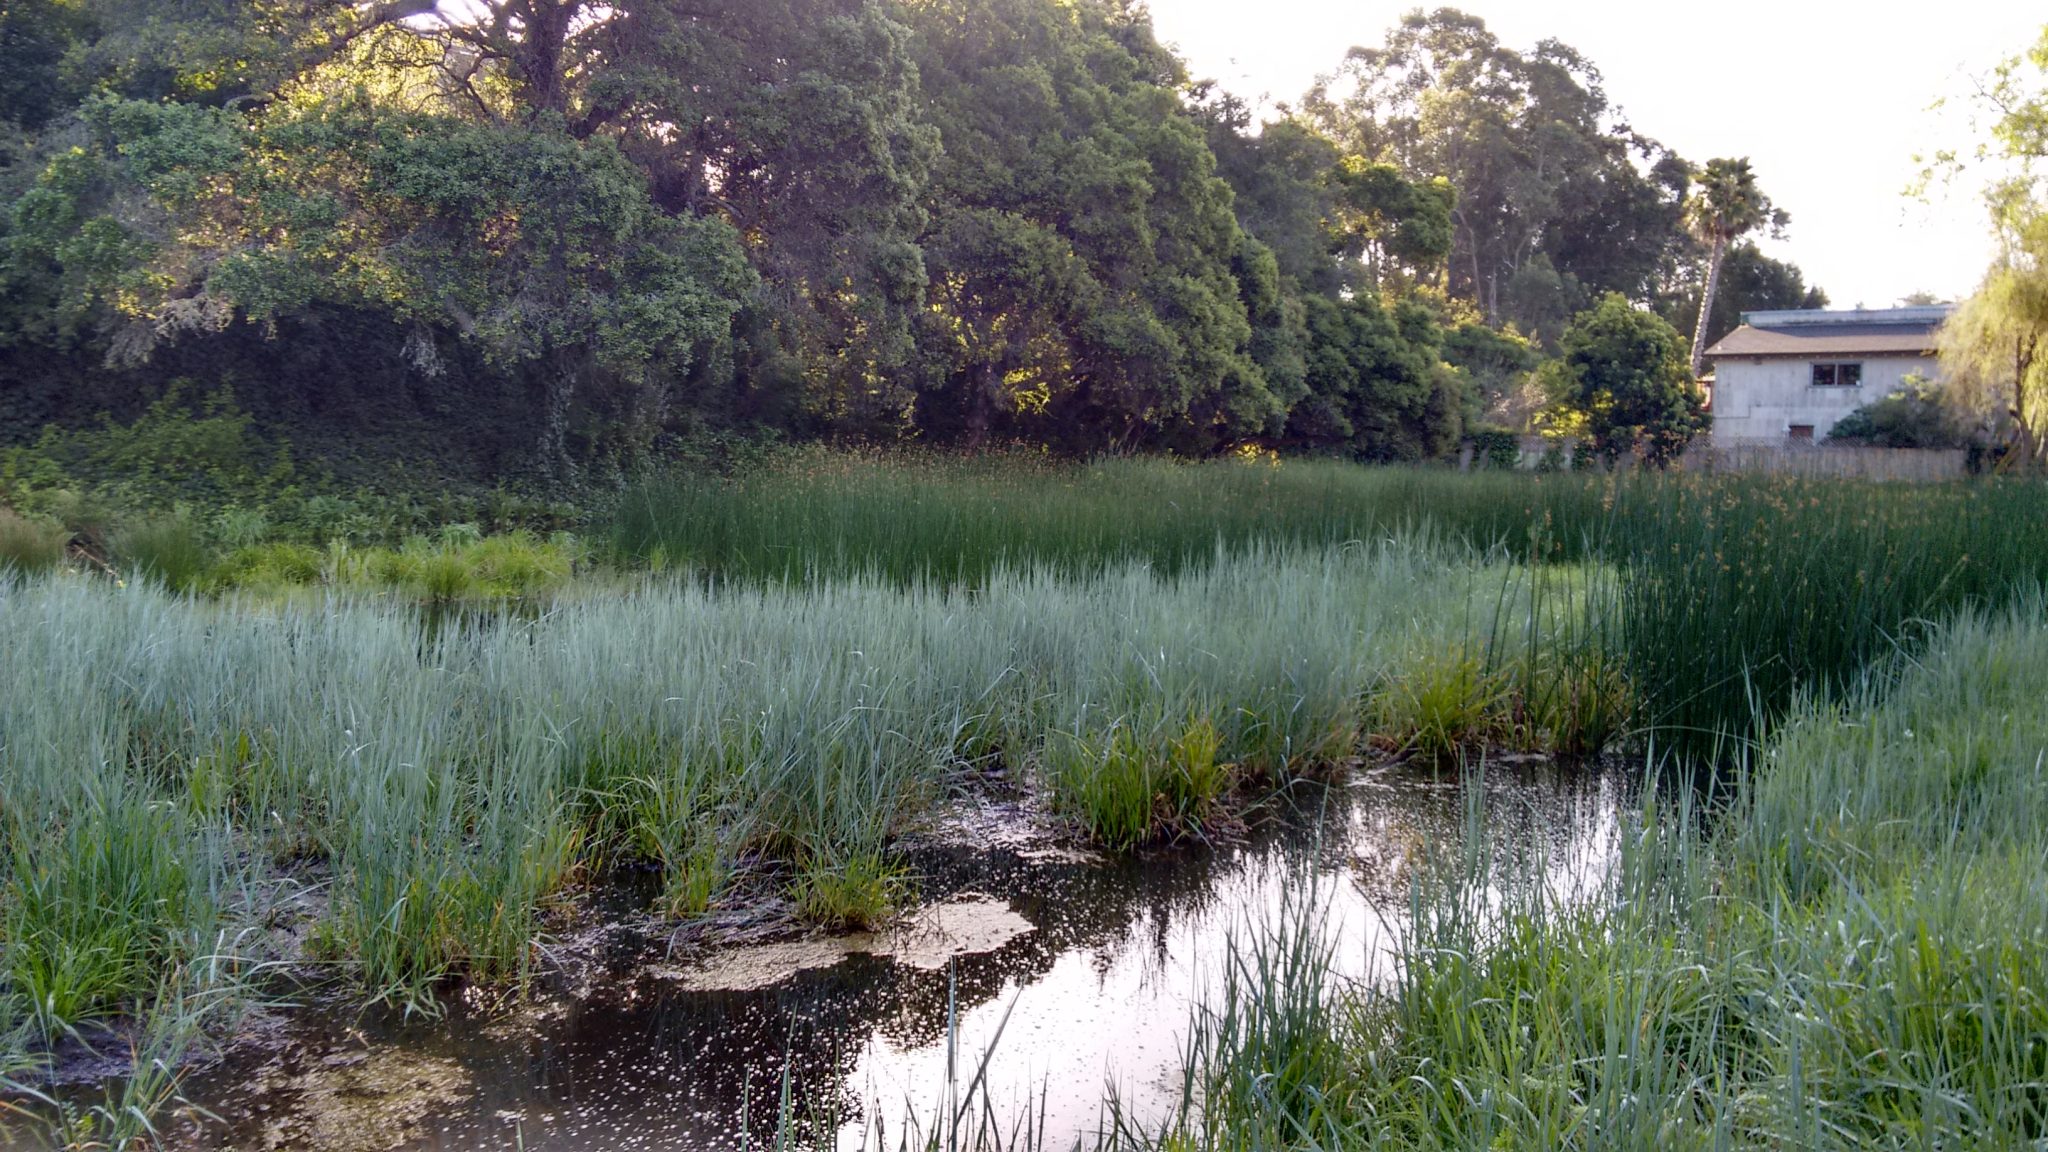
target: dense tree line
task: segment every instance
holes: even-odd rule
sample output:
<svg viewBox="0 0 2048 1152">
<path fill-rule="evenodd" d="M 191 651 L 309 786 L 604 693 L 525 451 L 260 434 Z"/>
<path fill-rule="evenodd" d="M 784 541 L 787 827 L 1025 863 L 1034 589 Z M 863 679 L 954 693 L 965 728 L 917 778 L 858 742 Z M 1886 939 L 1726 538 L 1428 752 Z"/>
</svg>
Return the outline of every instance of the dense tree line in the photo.
<svg viewBox="0 0 2048 1152">
<path fill-rule="evenodd" d="M 1469 429 L 1526 415 L 1532 369 L 1561 352 L 1569 320 L 1610 295 L 1689 332 L 1705 280 L 1717 284 L 1706 327 L 1726 329 L 1739 309 L 1816 303 L 1797 273 L 1731 233 L 1703 233 L 1687 210 L 1695 169 L 1620 119 L 1590 62 L 1553 41 L 1519 53 L 1455 10 L 1410 16 L 1377 48 L 1357 49 L 1295 109 L 1261 125 L 1241 101 L 1191 77 L 1134 0 L 186 0 L 17 0 L 0 20 L 0 417 L 10 435 L 149 405 L 177 380 L 220 389 L 315 452 L 374 443 L 443 458 L 453 470 L 554 479 L 648 462 L 669 438 L 722 430 L 962 445 L 1025 441 L 1065 452 L 1152 449 L 1204 455 L 1247 443 L 1392 461 L 1449 454 Z"/>
</svg>

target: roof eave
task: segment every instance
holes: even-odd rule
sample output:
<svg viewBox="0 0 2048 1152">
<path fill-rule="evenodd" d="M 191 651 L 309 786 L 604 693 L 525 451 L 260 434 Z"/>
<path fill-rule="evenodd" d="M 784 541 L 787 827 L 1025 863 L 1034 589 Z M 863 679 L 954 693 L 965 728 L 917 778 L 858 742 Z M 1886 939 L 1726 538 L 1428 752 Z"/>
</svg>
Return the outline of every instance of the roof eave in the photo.
<svg viewBox="0 0 2048 1152">
<path fill-rule="evenodd" d="M 1738 351 L 1732 352 L 1710 349 L 1702 354 L 1703 359 L 1835 359 L 1843 357 L 1933 358 L 1939 354 L 1937 349 L 1930 348 L 1921 350 L 1893 349 L 1845 349 L 1770 351 Z"/>
</svg>

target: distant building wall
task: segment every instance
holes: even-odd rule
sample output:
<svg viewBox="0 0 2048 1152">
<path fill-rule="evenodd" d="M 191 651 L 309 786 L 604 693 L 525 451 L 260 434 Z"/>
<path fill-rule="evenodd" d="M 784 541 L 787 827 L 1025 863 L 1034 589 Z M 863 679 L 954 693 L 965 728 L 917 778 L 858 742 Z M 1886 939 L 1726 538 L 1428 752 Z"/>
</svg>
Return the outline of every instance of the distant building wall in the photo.
<svg viewBox="0 0 2048 1152">
<path fill-rule="evenodd" d="M 1861 364 L 1861 384 L 1853 387 L 1813 385 L 1813 359 L 1728 357 L 1715 362 L 1712 441 L 1716 447 L 1787 441 L 1796 427 L 1810 428 L 1813 439 L 1822 441 L 1840 418 L 1897 390 L 1909 374 L 1934 379 L 1938 368 L 1935 358 L 1924 356 L 1843 355 L 1829 360 Z"/>
</svg>

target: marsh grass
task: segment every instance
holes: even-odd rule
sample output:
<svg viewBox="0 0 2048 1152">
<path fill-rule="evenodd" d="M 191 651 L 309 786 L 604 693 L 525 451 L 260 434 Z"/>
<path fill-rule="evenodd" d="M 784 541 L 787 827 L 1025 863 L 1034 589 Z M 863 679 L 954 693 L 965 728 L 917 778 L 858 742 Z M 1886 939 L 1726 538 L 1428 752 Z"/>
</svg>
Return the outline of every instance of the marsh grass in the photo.
<svg viewBox="0 0 2048 1152">
<path fill-rule="evenodd" d="M 660 910 L 683 917 L 712 907 L 738 864 L 785 879 L 798 911 L 822 925 L 873 925 L 908 895 L 887 845 L 972 773 L 1045 774 L 1107 844 L 1135 844 L 1165 829 L 1198 831 L 1240 781 L 1282 781 L 1351 754 L 1367 697 L 1448 621 L 1498 611 L 1504 568 L 1460 549 L 1394 542 L 1383 546 L 1224 555 L 1172 578 L 1136 565 L 1077 579 L 1040 569 L 999 572 L 976 591 L 855 579 L 809 586 L 652 583 L 635 592 L 563 600 L 538 613 L 477 612 L 430 620 L 407 600 L 348 596 L 219 602 L 63 577 L 0 586 L 0 764 L 6 783 L 0 1001 L 50 1035 L 136 1011 L 150 973 L 192 957 L 200 942 L 247 928 L 240 893 L 319 876 L 326 910 L 313 931 L 316 955 L 355 981 L 364 999 L 431 1014 L 451 979 L 521 987 L 531 974 L 543 919 L 583 879 L 630 860 L 661 869 Z M 1122 825 L 1097 814 L 1130 771 Z M 1061 763 L 1059 750 L 1078 737 L 1094 759 Z"/>
<path fill-rule="evenodd" d="M 564 589 L 575 573 L 582 552 L 574 538 L 563 534 L 544 540 L 524 531 L 483 537 L 471 525 L 457 525 L 435 538 L 411 537 L 397 548 L 331 548 L 323 562 L 314 563 L 312 550 L 293 545 L 270 545 L 239 550 L 226 558 L 210 575 L 214 586 L 223 589 L 278 590 L 325 585 L 331 588 L 394 593 L 426 604 L 445 605 L 474 601 L 536 601 Z"/>
<path fill-rule="evenodd" d="M 212 573 L 213 583 L 219 590 L 276 593 L 295 588 L 316 586 L 323 581 L 325 569 L 325 556 L 321 551 L 308 545 L 285 543 L 257 543 L 240 546 L 218 562 Z"/>
<path fill-rule="evenodd" d="M 480 596 L 492 598 L 530 598 L 557 590 L 567 583 L 575 568 L 576 553 L 573 541 L 565 537 L 544 541 L 524 532 L 485 537 L 472 533 L 445 533 L 437 542 L 415 537 L 396 550 L 370 550 L 359 567 L 342 575 L 406 592 L 422 600 L 445 603 Z"/>
<path fill-rule="evenodd" d="M 1207 566 L 1219 556 L 1281 544 L 1314 548 L 1423 534 L 1519 562 L 1611 572 L 1583 617 L 1601 622 L 1597 645 L 1579 645 L 1571 663 L 1507 686 L 1523 707 L 1509 729 L 1554 730 L 1557 742 L 1596 746 L 1604 735 L 1630 729 L 1698 759 L 1762 737 L 1802 693 L 1847 691 L 1872 661 L 1909 642 L 1918 623 L 1972 607 L 1994 607 L 2048 576 L 2048 489 L 2036 480 L 1992 480 L 1925 485 L 1741 474 L 1464 474 L 1304 460 L 1272 464 L 1111 460 L 1081 467 L 1026 457 L 878 459 L 816 453 L 740 479 L 683 479 L 645 485 L 623 496 L 610 524 L 609 550 L 620 563 L 664 565 L 726 579 L 806 582 L 850 575 L 977 586 L 1003 567 L 1034 566 L 1073 576 L 1140 562 L 1167 574 Z M 1483 636 L 1467 647 L 1485 666 L 1472 678 L 1447 661 L 1422 708 L 1448 710 L 1417 728 L 1423 743 L 1441 749 L 1487 728 L 1460 734 L 1459 712 L 1501 684 Z"/>
<path fill-rule="evenodd" d="M 189 838 L 176 811 L 167 805 L 124 803 L 119 797 L 88 802 L 51 829 L 12 828 L 8 836 L 12 857 L 0 903 L 7 944 L 6 982 L 48 1043 L 69 1030 L 74 1022 L 114 1013 L 153 988 L 165 967 L 188 957 L 190 924 L 206 922 L 203 910 L 188 907 L 197 898 L 188 868 Z"/>
<path fill-rule="evenodd" d="M 1690 478 L 1641 485 L 1622 494 L 1607 554 L 1622 573 L 1618 608 L 1632 686 L 1664 745 L 1702 754 L 1735 736 L 1755 741 L 1802 696 L 1848 692 L 1874 662 L 1913 645 L 1924 622 L 1979 608 L 1995 609 L 2048 579 L 2048 519 L 2038 514 L 2045 491 L 2039 483 L 1998 481 L 1934 486 L 1867 484 L 1806 479 L 1739 477 L 1713 480 Z"/>
<path fill-rule="evenodd" d="M 1118 1147 L 1227 1148 L 1346 1147 L 1355 1126 L 1348 1093 L 1353 1059 L 1341 1017 L 1346 989 L 1332 974 L 1336 961 L 1328 923 L 1330 909 L 1324 880 L 1306 867 L 1284 887 L 1279 909 L 1269 918 L 1245 919 L 1230 933 L 1217 986 L 1194 1009 L 1185 1045 L 1179 1106 L 1149 1130 L 1115 1109 L 1103 1144 Z"/>
<path fill-rule="evenodd" d="M 686 477 L 644 484 L 624 494 L 610 519 L 610 549 L 623 562 L 688 568 L 727 578 L 798 580 L 860 574 L 894 580 L 978 584 L 1000 568 L 1037 567 L 1075 576 L 1140 561 L 1167 574 L 1210 563 L 1219 550 L 1285 543 L 1319 548 L 1413 533 L 1427 523 L 1480 549 L 1502 546 L 1514 555 L 1577 556 L 1583 530 L 1602 517 L 1602 484 L 1584 477 L 1449 473 L 1414 469 L 1368 468 L 1332 461 L 1182 463 L 1132 458 L 1075 466 L 1026 455 L 873 458 L 812 452 L 787 465 L 733 479 Z"/>
<path fill-rule="evenodd" d="M 1165 837 L 1201 834 L 1222 801 L 1241 781 L 1239 765 L 1219 759 L 1222 735 L 1206 715 L 1142 732 L 1132 725 L 1119 722 L 1097 737 L 1060 733 L 1049 742 L 1044 756 L 1055 803 L 1101 844 L 1121 851 Z"/>
<path fill-rule="evenodd" d="M 181 512 L 128 525 L 112 534 L 109 543 L 115 566 L 135 578 L 156 582 L 174 591 L 184 592 L 199 589 L 213 560 L 200 528 L 188 514 Z"/>
<path fill-rule="evenodd" d="M 1175 1140 L 1263 1148 L 1344 1118 L 1347 1138 L 1404 1147 L 1938 1143 L 2040 1138 L 2047 1032 L 2039 697 L 2021 694 L 2048 676 L 2036 602 L 2024 600 L 2048 563 L 2041 487 L 2017 482 L 1918 488 L 1761 478 L 1460 476 L 1332 465 L 821 463 L 628 503 L 611 546 L 620 557 L 661 555 L 670 571 L 601 594 L 559 596 L 578 566 L 574 542 L 447 533 L 393 550 L 240 554 L 248 589 L 213 601 L 108 581 L 0 575 L 0 1022 L 11 1053 L 32 1060 L 53 1034 L 165 1010 L 144 978 L 252 930 L 249 901 L 227 897 L 319 874 L 328 900 L 314 936 L 363 997 L 431 1013 L 450 980 L 522 986 L 541 924 L 581 879 L 630 858 L 662 869 L 659 909 L 688 916 L 712 907 L 741 860 L 789 880 L 789 894 L 814 919 L 869 922 L 902 897 L 886 855 L 890 839 L 974 774 L 1007 773 L 1048 786 L 1058 805 L 1105 845 L 1199 830 L 1231 791 L 1331 772 L 1369 736 L 1452 761 L 1478 743 L 1593 753 L 1625 736 L 1732 766 L 1736 800 L 1709 842 L 1690 819 L 1649 810 L 1629 840 L 1612 891 L 1601 900 L 1486 888 L 1464 867 L 1421 891 L 1395 996 L 1333 1001 L 1314 1029 L 1255 1022 L 1257 997 L 1288 994 L 1300 969 L 1278 944 L 1239 976 L 1245 990 L 1235 1031 L 1216 1025 L 1218 1075 L 1284 1057 L 1322 1031 L 1362 1058 L 1248 1083 L 1323 1085 Z M 1932 629 L 1922 621 L 2022 600 L 2036 614 Z"/>
<path fill-rule="evenodd" d="M 2038 595 L 2022 595 L 2010 611 L 1972 614 L 1928 631 L 1917 655 L 1887 660 L 1846 695 L 1801 704 L 1765 746 L 1722 812 L 1709 822 L 1691 810 L 1694 790 L 1653 773 L 1609 875 L 1589 889 L 1559 889 L 1539 854 L 1506 863 L 1480 820 L 1470 820 L 1465 849 L 1419 872 L 1390 985 L 1331 991 L 1314 956 L 1322 921 L 1311 909 L 1235 947 L 1232 983 L 1219 1008 L 1198 1016 L 1184 1110 L 1166 1131 L 1125 1133 L 1126 1147 L 1549 1148 L 1620 1149 L 2034 1147 L 2048 1129 L 2048 892 L 2039 881 L 2048 862 L 2048 719 L 2037 690 L 2048 670 L 2048 616 Z"/>
<path fill-rule="evenodd" d="M 989 1086 L 987 1072 L 1002 1056 L 1003 1038 L 1016 1002 L 1013 997 L 978 1056 L 965 1048 L 961 1040 L 957 972 L 949 965 L 947 972 L 945 1036 L 945 1079 L 937 1102 L 921 1110 L 907 1103 L 898 1111 L 886 1100 L 865 1101 L 855 1117 L 846 1116 L 847 1099 L 839 1092 L 809 1097 L 796 1088 L 792 1065 L 786 1058 L 777 1087 L 775 1127 L 758 1138 L 744 1122 L 738 1139 L 742 1150 L 792 1151 L 854 1148 L 862 1152 L 1043 1152 L 1051 1148 L 1045 1128 L 1048 1087 L 1041 1087 L 1035 1106 L 1001 1117 Z"/>
<path fill-rule="evenodd" d="M 63 561 L 69 534 L 59 523 L 21 516 L 8 508 L 0 507 L 0 572 L 31 574 L 43 572 L 59 566 Z"/>
<path fill-rule="evenodd" d="M 908 868 L 875 851 L 852 851 L 837 859 L 817 858 L 804 862 L 791 892 L 799 916 L 827 928 L 863 930 L 879 927 L 915 896 Z"/>
<path fill-rule="evenodd" d="M 1397 743 L 1400 753 L 1414 753 L 1436 764 L 1453 761 L 1459 754 L 1486 743 L 1504 724 L 1509 689 L 1505 672 L 1489 669 L 1483 656 L 1454 649 L 1422 653 L 1403 667 L 1403 674 L 1385 686 L 1378 700 L 1377 730 Z"/>
</svg>

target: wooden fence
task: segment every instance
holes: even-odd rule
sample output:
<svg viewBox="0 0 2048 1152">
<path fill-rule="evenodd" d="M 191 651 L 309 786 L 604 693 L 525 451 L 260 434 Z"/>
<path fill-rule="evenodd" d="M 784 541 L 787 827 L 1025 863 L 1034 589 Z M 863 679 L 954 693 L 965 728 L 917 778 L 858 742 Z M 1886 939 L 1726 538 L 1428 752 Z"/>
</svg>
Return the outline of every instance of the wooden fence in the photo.
<svg viewBox="0 0 2048 1152">
<path fill-rule="evenodd" d="M 1678 466 L 1689 471 L 1739 471 L 1847 477 L 1873 480 L 1930 482 L 1961 478 L 1967 471 L 1967 452 L 1962 449 L 1919 449 L 1860 447 L 1836 445 L 1757 444 L 1721 446 L 1695 445 L 1681 457 Z"/>
<path fill-rule="evenodd" d="M 1753 472 L 1844 477 L 1887 481 L 1934 482 L 1958 478 L 1966 474 L 1968 453 L 1962 449 L 1896 449 L 1824 444 L 1772 443 L 1718 446 L 1702 442 L 1693 444 L 1674 464 L 1675 469 L 1694 472 Z M 1530 436 L 1520 439 L 1518 468 L 1569 466 L 1573 445 Z M 1484 465 L 1468 451 L 1460 466 Z"/>
</svg>

